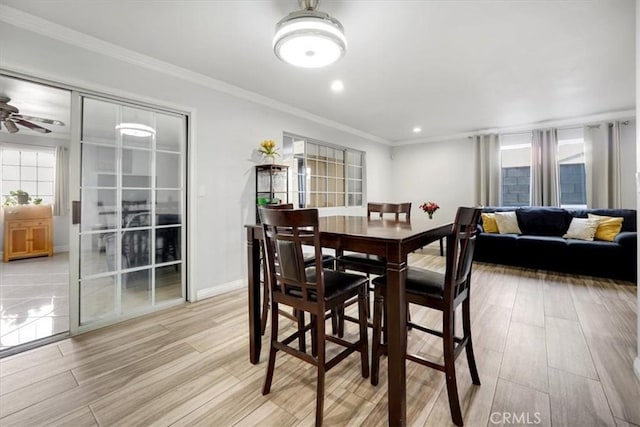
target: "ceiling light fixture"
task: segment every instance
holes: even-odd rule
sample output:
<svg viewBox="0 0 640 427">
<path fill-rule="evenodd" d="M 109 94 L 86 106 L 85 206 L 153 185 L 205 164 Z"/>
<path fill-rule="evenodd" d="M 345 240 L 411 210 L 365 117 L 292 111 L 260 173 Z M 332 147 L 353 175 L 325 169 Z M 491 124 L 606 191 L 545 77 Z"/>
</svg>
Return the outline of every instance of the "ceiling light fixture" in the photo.
<svg viewBox="0 0 640 427">
<path fill-rule="evenodd" d="M 341 92 L 343 89 L 344 91 L 344 85 L 342 81 L 340 80 L 334 80 L 331 85 L 331 89 L 335 92 Z"/>
<path fill-rule="evenodd" d="M 138 137 L 146 137 L 151 136 L 155 134 L 155 129 L 149 126 L 141 124 L 135 123 L 121 123 L 115 127 L 121 134 L 126 135 Z"/>
<path fill-rule="evenodd" d="M 422 131 L 421 127 L 417 126 L 413 128 L 413 132 L 416 133 L 420 133 Z"/>
<path fill-rule="evenodd" d="M 345 55 L 347 45 L 342 24 L 336 19 L 323 12 L 316 11 L 319 0 L 298 0 L 303 10 L 292 12 L 277 23 L 273 40 L 273 48 L 276 56 L 283 61 L 295 66 L 307 68 L 316 68 L 330 65 Z"/>
</svg>

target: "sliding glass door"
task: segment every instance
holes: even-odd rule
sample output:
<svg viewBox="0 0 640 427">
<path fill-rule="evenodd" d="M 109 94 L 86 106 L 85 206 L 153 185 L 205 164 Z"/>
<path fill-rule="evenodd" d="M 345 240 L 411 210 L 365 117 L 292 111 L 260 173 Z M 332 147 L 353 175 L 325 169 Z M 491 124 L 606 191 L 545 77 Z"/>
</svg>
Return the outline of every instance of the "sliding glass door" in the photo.
<svg viewBox="0 0 640 427">
<path fill-rule="evenodd" d="M 185 259 L 186 144 L 187 116 L 84 96 L 79 101 L 82 114 L 80 133 L 80 203 L 75 205 L 76 213 L 79 261 L 79 325 L 90 329 L 92 325 L 102 325 L 159 309 L 186 300 Z"/>
</svg>

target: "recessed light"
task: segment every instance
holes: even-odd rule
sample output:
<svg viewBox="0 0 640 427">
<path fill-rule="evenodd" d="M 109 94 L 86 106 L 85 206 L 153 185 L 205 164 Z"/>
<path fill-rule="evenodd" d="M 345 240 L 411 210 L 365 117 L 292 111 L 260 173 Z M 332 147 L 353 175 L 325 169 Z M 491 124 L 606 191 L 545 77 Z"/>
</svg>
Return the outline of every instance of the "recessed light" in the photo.
<svg viewBox="0 0 640 427">
<path fill-rule="evenodd" d="M 421 127 L 417 126 L 413 128 L 413 132 L 416 133 L 420 133 L 422 131 Z"/>
<path fill-rule="evenodd" d="M 340 80 L 336 80 L 331 83 L 331 89 L 335 92 L 340 92 L 344 89 L 344 85 L 342 81 Z"/>
</svg>

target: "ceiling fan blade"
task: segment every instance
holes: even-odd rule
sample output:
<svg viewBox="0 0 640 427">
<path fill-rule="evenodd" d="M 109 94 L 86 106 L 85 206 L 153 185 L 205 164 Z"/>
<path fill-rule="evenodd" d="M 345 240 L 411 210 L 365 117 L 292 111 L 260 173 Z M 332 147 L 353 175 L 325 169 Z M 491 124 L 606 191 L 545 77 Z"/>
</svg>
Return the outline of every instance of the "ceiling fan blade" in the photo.
<svg viewBox="0 0 640 427">
<path fill-rule="evenodd" d="M 29 122 L 25 120 L 12 118 L 11 120 L 6 120 L 5 125 L 7 123 L 14 122 L 30 129 L 40 133 L 49 133 L 52 131 L 41 126 Z"/>
<path fill-rule="evenodd" d="M 6 120 L 3 122 L 8 132 L 14 134 L 12 133 L 17 133 L 19 129 L 18 128 L 13 122 L 9 120 Z"/>
<path fill-rule="evenodd" d="M 19 114 L 12 114 L 11 118 L 18 119 L 40 122 L 42 123 L 56 125 L 61 126 L 65 126 L 65 123 L 61 122 L 62 121 L 31 116 Z"/>
<path fill-rule="evenodd" d="M 19 109 L 14 106 L 10 105 L 5 102 L 0 102 L 0 110 L 9 112 L 10 113 L 18 113 Z M 3 99 L 5 98 L 0 98 L 0 100 Z"/>
</svg>

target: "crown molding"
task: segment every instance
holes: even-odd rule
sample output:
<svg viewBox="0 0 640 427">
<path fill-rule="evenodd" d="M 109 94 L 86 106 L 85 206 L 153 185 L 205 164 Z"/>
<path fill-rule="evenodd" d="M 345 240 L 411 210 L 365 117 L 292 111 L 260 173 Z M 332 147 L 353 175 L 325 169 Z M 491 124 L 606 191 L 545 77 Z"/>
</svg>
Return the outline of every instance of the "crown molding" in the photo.
<svg viewBox="0 0 640 427">
<path fill-rule="evenodd" d="M 304 110 L 204 75 L 119 46 L 35 16 L 5 5 L 0 5 L 0 21 L 56 40 L 119 60 L 193 83 L 239 98 L 274 109 L 382 144 L 391 145 L 390 141 L 338 122 L 316 115 Z"/>
<path fill-rule="evenodd" d="M 396 141 L 391 144 L 395 147 L 445 141 L 469 138 L 477 135 L 494 134 L 504 134 L 530 131 L 535 129 L 546 128 L 560 128 L 580 125 L 581 126 L 598 123 L 605 121 L 631 119 L 635 119 L 636 113 L 633 108 L 628 110 L 615 111 L 583 116 L 554 120 L 541 121 L 514 126 L 498 128 L 490 128 L 460 133 L 413 139 Z"/>
</svg>

